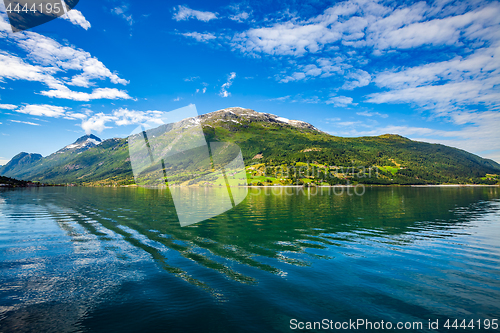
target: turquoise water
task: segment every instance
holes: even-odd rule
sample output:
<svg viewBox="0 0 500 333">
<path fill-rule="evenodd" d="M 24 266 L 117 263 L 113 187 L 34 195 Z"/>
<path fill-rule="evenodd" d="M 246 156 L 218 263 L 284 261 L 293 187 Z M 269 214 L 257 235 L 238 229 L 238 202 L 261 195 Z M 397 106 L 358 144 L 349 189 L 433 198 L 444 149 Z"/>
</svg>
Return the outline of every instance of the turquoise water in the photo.
<svg viewBox="0 0 500 333">
<path fill-rule="evenodd" d="M 137 188 L 70 188 L 1 189 L 0 194 L 0 332 L 294 332 L 290 322 L 317 322 L 326 319 L 340 323 L 361 319 L 373 322 L 409 323 L 421 322 L 424 327 L 405 331 L 429 331 L 427 322 L 439 320 L 439 332 L 466 331 L 442 327 L 448 319 L 480 320 L 483 325 L 469 331 L 499 331 L 492 328 L 485 330 L 485 320 L 500 319 L 500 189 L 495 187 L 473 188 L 367 188 L 363 195 L 317 193 L 295 189 L 285 193 L 275 189 L 252 189 L 244 202 L 232 210 L 209 220 L 180 228 L 168 191 Z M 372 331 L 364 326 L 356 331 Z"/>
</svg>

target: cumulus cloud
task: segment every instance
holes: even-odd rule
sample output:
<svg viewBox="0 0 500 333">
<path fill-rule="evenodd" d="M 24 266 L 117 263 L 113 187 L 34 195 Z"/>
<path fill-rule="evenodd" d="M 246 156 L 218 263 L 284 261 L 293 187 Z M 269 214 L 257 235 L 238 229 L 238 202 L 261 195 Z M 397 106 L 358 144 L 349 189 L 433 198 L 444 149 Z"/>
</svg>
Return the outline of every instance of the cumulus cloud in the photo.
<svg viewBox="0 0 500 333">
<path fill-rule="evenodd" d="M 81 27 L 86 30 L 88 30 L 91 26 L 90 22 L 86 20 L 86 19 L 81 12 L 75 9 L 72 9 L 60 17 L 69 21 L 75 25 L 77 25 Z"/>
<path fill-rule="evenodd" d="M 280 82 L 285 83 L 293 81 L 307 80 L 307 79 L 319 77 L 324 78 L 329 77 L 335 75 L 340 75 L 344 74 L 346 69 L 352 66 L 345 63 L 341 57 L 336 57 L 334 58 L 319 58 L 313 63 L 305 65 L 298 65 L 296 71 L 290 75 L 283 76 L 281 75 L 276 75 Z"/>
<path fill-rule="evenodd" d="M 68 98 L 78 100 L 86 100 L 111 97 L 111 99 L 121 98 L 130 99 L 127 93 L 118 89 L 104 88 L 94 89 L 92 93 L 72 92 L 67 85 L 72 85 L 86 88 L 97 85 L 95 81 L 100 81 L 108 79 L 114 84 L 127 85 L 128 81 L 119 77 L 116 73 L 111 72 L 103 63 L 86 51 L 71 46 L 63 45 L 51 38 L 29 31 L 13 33 L 4 18 L 0 16 L 0 39 L 5 39 L 7 43 L 12 43 L 27 54 L 22 58 L 15 54 L 0 50 L 0 80 L 22 80 L 40 82 L 52 90 L 41 94 L 59 98 Z M 78 72 L 70 78 L 63 76 L 74 71 Z"/>
<path fill-rule="evenodd" d="M 248 21 L 252 15 L 253 12 L 249 6 L 244 6 L 241 4 L 233 4 L 228 7 L 230 14 L 226 17 L 231 20 L 242 23 L 243 22 Z"/>
<path fill-rule="evenodd" d="M 353 104 L 353 98 L 345 96 L 336 96 L 328 99 L 328 100 L 324 103 L 333 105 L 335 107 L 345 107 L 351 104 Z"/>
<path fill-rule="evenodd" d="M 107 125 L 112 123 L 118 126 L 122 126 L 142 123 L 150 121 L 160 124 L 162 123 L 160 118 L 164 112 L 160 111 L 143 111 L 129 110 L 126 108 L 122 108 L 115 110 L 110 114 L 98 113 L 82 121 L 81 126 L 84 131 L 88 134 L 94 131 L 99 133 L 104 130 L 112 127 Z"/>
<path fill-rule="evenodd" d="M 81 124 L 81 128 L 88 134 L 92 133 L 94 131 L 99 133 L 103 131 L 105 129 L 111 128 L 112 127 L 106 126 L 106 122 L 107 123 L 114 120 L 114 117 L 110 115 L 107 115 L 101 112 L 87 119 L 83 120 Z"/>
<path fill-rule="evenodd" d="M 458 14 L 452 10 L 445 11 L 442 7 L 443 3 L 426 4 L 421 2 L 405 7 L 394 8 L 390 5 L 383 5 L 375 1 L 366 1 L 362 2 L 349 0 L 336 3 L 319 15 L 308 19 L 295 19 L 285 22 L 272 23 L 268 26 L 252 28 L 234 35 L 231 40 L 231 45 L 245 54 L 254 55 L 262 54 L 303 56 L 320 52 L 331 44 L 358 47 L 369 47 L 379 50 L 412 48 L 427 45 L 439 46 L 456 44 L 462 39 L 489 39 L 496 34 L 500 20 L 500 6 L 495 3 L 486 4 L 468 12 Z M 448 17 L 436 17 L 437 13 L 448 13 Z"/>
<path fill-rule="evenodd" d="M 74 91 L 64 86 L 53 90 L 46 91 L 42 91 L 41 94 L 48 97 L 66 99 L 77 101 L 87 101 L 99 99 L 132 99 L 126 91 L 113 88 L 96 88 L 90 93 Z"/>
<path fill-rule="evenodd" d="M 347 74 L 345 77 L 346 80 L 341 88 L 345 90 L 352 90 L 358 87 L 362 87 L 367 85 L 370 83 L 371 79 L 371 75 L 367 72 L 359 69 L 355 71 Z"/>
<path fill-rule="evenodd" d="M 160 111 L 141 111 L 129 110 L 126 108 L 122 108 L 113 111 L 113 117 L 115 117 L 115 121 L 116 125 L 120 126 L 127 125 L 136 124 L 150 121 L 159 120 L 164 112 Z"/>
<path fill-rule="evenodd" d="M 203 11 L 195 10 L 191 9 L 186 6 L 185 6 L 180 5 L 175 8 L 174 7 L 174 12 L 173 19 L 177 21 L 181 21 L 191 19 L 196 19 L 205 22 L 207 22 L 214 19 L 217 19 L 217 13 L 215 13 L 207 11 Z"/>
<path fill-rule="evenodd" d="M 89 110 L 84 110 L 84 113 L 76 112 L 72 111 L 69 107 L 59 106 L 44 104 L 28 104 L 20 107 L 16 112 L 33 116 L 43 117 L 60 118 L 71 120 L 77 120 L 81 121 L 81 126 L 89 135 L 92 131 L 101 132 L 105 129 L 112 127 L 108 125 L 123 126 L 142 123 L 151 121 L 160 124 L 162 123 L 160 118 L 165 112 L 153 110 L 145 111 L 130 110 L 127 108 L 119 108 L 112 111 L 112 113 L 108 114 L 102 112 L 94 114 Z M 33 125 L 34 124 L 24 121 L 11 120 L 15 122 Z"/>
<path fill-rule="evenodd" d="M 42 82 L 49 86 L 54 85 L 60 81 L 56 80 L 52 75 L 56 70 L 53 68 L 49 68 L 37 65 L 31 65 L 20 58 L 4 51 L 0 51 L 0 79 L 22 80 Z"/>
<path fill-rule="evenodd" d="M 12 38 L 16 43 L 16 45 L 28 53 L 27 58 L 33 61 L 35 65 L 44 66 L 45 70 L 53 73 L 58 72 L 75 71 L 80 71 L 83 73 L 74 76 L 68 84 L 86 87 L 90 85 L 89 80 L 102 80 L 108 78 L 112 83 L 126 85 L 128 81 L 120 78 L 116 73 L 112 73 L 104 64 L 87 52 L 70 46 L 65 46 L 61 44 L 53 39 L 31 32 L 25 32 L 18 34 L 13 34 Z"/>
<path fill-rule="evenodd" d="M 236 74 L 235 72 L 231 72 L 226 83 L 225 83 L 221 86 L 221 90 L 219 94 L 219 96 L 224 97 L 229 97 L 230 95 L 231 94 L 227 91 L 230 86 L 231 86 L 233 81 L 236 76 Z"/>
<path fill-rule="evenodd" d="M 467 105 L 484 103 L 497 108 L 500 104 L 500 94 L 497 88 L 500 83 L 500 42 L 497 45 L 479 49 L 474 53 L 465 57 L 457 57 L 451 60 L 433 63 L 407 68 L 399 68 L 379 73 L 374 80 L 379 87 L 391 89 L 388 91 L 370 94 L 367 102 L 376 103 L 413 103 L 420 106 L 435 109 L 440 113 L 452 110 L 458 105 Z"/>
<path fill-rule="evenodd" d="M 302 56 L 307 53 L 316 53 L 322 49 L 325 45 L 340 40 L 342 35 L 337 31 L 330 29 L 323 24 L 304 24 L 292 22 L 286 22 L 284 23 L 277 23 L 270 27 L 253 28 L 241 33 L 236 34 L 231 41 L 232 46 L 244 53 L 255 55 L 263 53 L 274 55 L 285 55 Z"/>
<path fill-rule="evenodd" d="M 500 4 L 496 2 L 478 2 L 462 4 L 457 2 L 440 1 L 431 3 L 419 2 L 410 5 L 387 3 L 372 0 L 364 1 L 347 0 L 338 2 L 326 9 L 321 14 L 308 18 L 291 15 L 287 21 L 273 19 L 260 21 L 259 25 L 238 32 L 219 35 L 207 32 L 198 35 L 192 32 L 184 35 L 204 43 L 216 38 L 231 49 L 252 57 L 267 57 L 278 61 L 275 78 L 282 83 L 315 79 L 328 79 L 339 83 L 338 89 L 351 90 L 369 85 L 374 80 L 379 87 L 390 90 L 384 93 L 369 96 L 368 101 L 376 103 L 411 102 L 415 99 L 422 99 L 430 93 L 432 104 L 436 99 L 443 100 L 455 95 L 449 102 L 461 99 L 466 103 L 486 101 L 499 96 L 491 89 L 498 84 L 493 76 L 500 77 L 495 71 L 499 68 L 497 60 L 500 35 Z M 391 62 L 401 52 L 423 48 L 454 48 L 441 55 L 445 62 L 428 65 L 419 65 L 417 61 L 413 61 L 415 68 L 399 68 L 387 70 L 371 67 L 374 57 Z M 444 80 L 455 86 L 441 85 L 434 90 L 435 83 Z M 458 97 L 466 91 L 469 83 L 474 91 Z M 454 52 L 458 55 L 456 59 L 445 59 Z M 440 51 L 436 51 L 434 59 L 439 58 Z M 484 64 L 483 70 L 479 64 Z"/>
<path fill-rule="evenodd" d="M 407 9 L 409 11 L 414 8 L 419 12 L 416 17 L 426 21 L 421 22 L 408 22 L 402 19 L 400 25 L 407 23 L 401 27 L 385 24 L 383 20 L 369 29 L 370 34 L 367 41 L 378 49 L 396 48 L 403 49 L 413 48 L 424 45 L 452 45 L 457 43 L 462 38 L 476 38 L 486 37 L 491 31 L 500 21 L 500 9 L 498 5 L 492 4 L 492 5 L 459 15 L 455 15 L 443 18 L 438 18 L 426 20 L 423 13 L 431 8 L 426 7 L 421 4 L 417 4 Z"/>
<path fill-rule="evenodd" d="M 59 117 L 64 116 L 68 108 L 66 107 L 57 106 L 44 104 L 40 105 L 36 105 L 30 104 L 32 105 L 25 105 L 15 111 L 17 112 L 37 116 L 42 116 L 58 118 Z"/>
<path fill-rule="evenodd" d="M 236 14 L 229 16 L 229 19 L 239 22 L 243 22 L 249 19 L 251 14 L 247 12 L 243 11 Z"/>
<path fill-rule="evenodd" d="M 0 104 L 0 109 L 2 109 L 13 110 L 17 108 L 18 106 L 11 104 Z"/>
</svg>

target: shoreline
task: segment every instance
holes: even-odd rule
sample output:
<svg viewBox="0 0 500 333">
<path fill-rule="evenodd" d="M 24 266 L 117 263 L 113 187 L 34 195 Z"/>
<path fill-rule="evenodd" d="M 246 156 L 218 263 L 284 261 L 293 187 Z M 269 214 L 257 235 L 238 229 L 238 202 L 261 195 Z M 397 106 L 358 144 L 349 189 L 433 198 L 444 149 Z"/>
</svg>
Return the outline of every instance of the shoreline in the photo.
<svg viewBox="0 0 500 333">
<path fill-rule="evenodd" d="M 426 188 L 436 187 L 451 188 L 483 187 L 500 187 L 500 184 L 495 184 L 491 185 L 485 184 L 448 184 L 430 185 L 432 184 L 424 185 L 410 185 L 390 184 L 386 185 L 380 184 L 365 184 L 359 183 L 355 185 L 312 186 L 294 185 L 276 185 L 271 186 L 259 185 L 235 186 L 228 186 L 231 188 L 304 188 L 355 188 L 356 186 L 375 187 L 403 187 Z M 98 185 L 96 186 L 92 185 L 70 184 L 58 184 L 52 185 L 45 184 L 36 186 L 31 185 L 27 186 L 0 186 L 0 189 L 24 188 L 54 187 L 116 187 L 131 188 L 135 187 L 152 188 L 167 188 L 167 186 L 158 187 L 154 186 L 138 185 L 134 184 L 130 185 Z M 191 188 L 218 189 L 224 187 L 214 186 L 208 187 L 198 186 L 172 186 L 171 188 Z"/>
<path fill-rule="evenodd" d="M 495 184 L 491 185 L 485 184 L 451 184 L 429 185 L 409 185 L 391 184 L 387 185 L 367 184 L 358 184 L 354 185 L 345 185 L 323 186 L 311 186 L 311 187 L 300 185 L 281 185 L 271 186 L 259 185 L 237 186 L 228 186 L 231 188 L 336 188 L 340 187 L 353 188 L 357 186 L 376 187 L 500 187 L 500 184 Z M 224 188 L 222 187 L 214 186 L 210 187 L 196 186 L 173 186 L 169 188 Z M 102 187 L 149 187 L 147 186 L 142 186 L 134 184 L 135 185 L 107 185 Z M 100 187 L 102 186 L 89 186 L 81 185 L 87 187 Z M 157 188 L 159 187 L 152 186 L 149 188 Z M 80 184 L 75 186 L 81 186 Z"/>
</svg>

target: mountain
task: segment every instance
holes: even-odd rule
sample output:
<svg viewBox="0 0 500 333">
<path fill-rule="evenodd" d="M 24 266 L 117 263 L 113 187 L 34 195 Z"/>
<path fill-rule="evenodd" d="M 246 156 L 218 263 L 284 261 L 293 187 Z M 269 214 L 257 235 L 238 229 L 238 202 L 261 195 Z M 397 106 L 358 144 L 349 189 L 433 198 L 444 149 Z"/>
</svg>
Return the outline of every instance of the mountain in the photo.
<svg viewBox="0 0 500 333">
<path fill-rule="evenodd" d="M 211 127 L 215 124 L 221 125 L 225 122 L 231 122 L 242 125 L 240 121 L 251 124 L 252 123 L 265 123 L 279 125 L 287 125 L 294 128 L 306 130 L 310 130 L 316 132 L 326 134 L 307 122 L 296 120 L 292 120 L 267 113 L 260 113 L 253 110 L 239 107 L 233 107 L 198 116 L 202 124 L 202 125 Z"/>
<path fill-rule="evenodd" d="M 208 142 L 232 142 L 241 147 L 249 181 L 256 184 L 325 183 L 334 184 L 356 183 L 379 184 L 419 184 L 470 183 L 497 184 L 500 164 L 462 150 L 442 145 L 413 141 L 398 135 L 389 134 L 371 137 L 346 138 L 329 135 L 310 124 L 248 109 L 234 107 L 183 120 L 173 125 L 163 125 L 149 133 L 165 139 L 167 134 L 163 134 L 167 129 L 185 130 L 200 122 Z M 103 141 L 94 136 L 85 136 L 51 155 L 26 164 L 18 164 L 16 157 L 0 170 L 0 175 L 45 182 L 95 184 L 134 184 L 131 168 L 127 139 L 111 139 Z M 282 168 L 307 171 L 308 175 L 291 174 L 287 177 L 273 177 Z M 326 174 L 336 176 L 322 181 Z"/>
<path fill-rule="evenodd" d="M 42 155 L 38 154 L 33 154 L 22 152 L 15 156 L 5 165 L 0 168 L 0 175 L 5 175 L 10 174 L 14 175 L 17 174 L 22 173 L 22 171 L 29 168 L 34 165 L 38 162 L 42 160 Z"/>
<path fill-rule="evenodd" d="M 82 152 L 90 148 L 92 148 L 100 144 L 102 141 L 101 139 L 92 134 L 90 135 L 86 135 L 81 137 L 73 143 L 69 145 L 68 145 L 56 152 L 56 154 L 66 153 L 69 152 Z"/>
<path fill-rule="evenodd" d="M 63 164 L 67 161 L 72 159 L 77 155 L 91 148 L 95 147 L 103 141 L 101 139 L 93 135 L 86 135 L 81 137 L 71 144 L 44 158 L 39 154 L 35 154 L 21 153 L 16 156 L 4 166 L 0 168 L 0 175 L 22 179 L 27 179 L 31 180 L 36 178 L 40 178 L 40 174 L 46 172 L 52 168 Z"/>
</svg>

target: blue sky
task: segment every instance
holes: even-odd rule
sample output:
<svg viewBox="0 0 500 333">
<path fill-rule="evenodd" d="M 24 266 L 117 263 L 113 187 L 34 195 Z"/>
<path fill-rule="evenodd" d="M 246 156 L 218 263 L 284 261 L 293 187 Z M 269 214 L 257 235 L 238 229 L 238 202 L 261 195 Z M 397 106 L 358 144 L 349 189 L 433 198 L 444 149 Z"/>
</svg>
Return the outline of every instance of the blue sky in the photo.
<svg viewBox="0 0 500 333">
<path fill-rule="evenodd" d="M 360 136 L 392 133 L 423 141 L 441 143 L 460 148 L 500 162 L 500 3 L 496 1 L 436 1 L 432 2 L 336 1 L 175 2 L 155 1 L 148 2 L 111 0 L 98 2 L 81 0 L 77 6 L 65 16 L 25 32 L 12 34 L 2 3 L 0 18 L 0 165 L 22 151 L 49 154 L 70 143 L 86 133 L 92 133 L 102 138 L 125 137 L 140 123 L 159 116 L 162 111 L 169 111 L 194 103 L 201 114 L 232 106 L 238 106 L 309 122 L 324 131 L 338 136 Z"/>
</svg>

